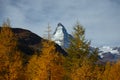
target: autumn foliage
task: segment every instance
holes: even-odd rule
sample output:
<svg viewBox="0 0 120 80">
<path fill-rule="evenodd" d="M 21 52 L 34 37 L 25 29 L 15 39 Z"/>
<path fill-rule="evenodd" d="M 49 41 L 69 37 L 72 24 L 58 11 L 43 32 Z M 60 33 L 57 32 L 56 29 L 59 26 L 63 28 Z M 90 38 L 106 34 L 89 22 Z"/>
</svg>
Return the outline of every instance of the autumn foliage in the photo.
<svg viewBox="0 0 120 80">
<path fill-rule="evenodd" d="M 4 23 L 2 29 L 1 27 L 0 36 L 0 80 L 14 80 L 18 79 L 19 74 L 22 68 L 22 61 L 21 57 L 22 58 L 20 54 L 20 52 L 21 51 L 17 50 L 17 39 L 16 39 L 14 34 L 10 28 L 10 25 L 6 23 Z"/>
<path fill-rule="evenodd" d="M 90 42 L 85 39 L 85 34 L 84 36 L 85 30 L 81 25 L 77 23 L 74 28 L 73 37 L 75 37 L 71 39 L 70 47 L 66 49 L 67 53 L 68 53 L 67 56 L 65 56 L 60 53 L 56 50 L 55 43 L 51 41 L 47 40 L 43 40 L 41 46 L 42 44 L 42 47 L 40 51 L 36 51 L 33 55 L 25 56 L 23 52 L 19 50 L 18 46 L 19 42 L 17 38 L 14 33 L 13 33 L 9 23 L 5 22 L 0 30 L 0 80 L 120 80 L 120 61 L 119 61 L 112 63 L 108 62 L 104 64 L 98 64 L 97 61 L 98 61 L 97 48 L 96 50 L 91 52 L 89 49 L 90 47 Z M 26 59 L 24 58 L 29 57 Z"/>
<path fill-rule="evenodd" d="M 53 42 L 45 42 L 45 41 L 41 44 L 43 44 L 43 47 L 41 55 L 38 56 L 37 54 L 33 55 L 33 57 L 31 58 L 27 67 L 27 72 L 30 79 L 31 80 L 62 80 L 64 75 L 64 69 L 62 65 L 63 63 L 63 59 L 62 55 L 59 55 L 61 54 L 55 51 L 55 47 Z"/>
</svg>

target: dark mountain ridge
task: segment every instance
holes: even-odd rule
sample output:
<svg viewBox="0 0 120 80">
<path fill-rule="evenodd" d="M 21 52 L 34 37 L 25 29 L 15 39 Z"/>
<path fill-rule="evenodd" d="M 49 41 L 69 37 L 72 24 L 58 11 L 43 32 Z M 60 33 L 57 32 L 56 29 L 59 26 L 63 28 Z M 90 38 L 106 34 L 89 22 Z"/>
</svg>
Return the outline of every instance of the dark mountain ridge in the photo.
<svg viewBox="0 0 120 80">
<path fill-rule="evenodd" d="M 42 41 L 49 41 L 47 40 L 46 40 L 34 33 L 26 29 L 18 28 L 11 28 L 13 32 L 15 35 L 15 36 L 18 40 L 18 49 L 19 49 L 24 53 L 30 55 L 31 55 L 36 51 L 40 51 L 42 48 Z M 68 55 L 67 54 L 60 46 L 55 43 L 56 51 L 57 51 L 64 55 Z M 0 29 L 1 31 L 1 26 Z"/>
</svg>

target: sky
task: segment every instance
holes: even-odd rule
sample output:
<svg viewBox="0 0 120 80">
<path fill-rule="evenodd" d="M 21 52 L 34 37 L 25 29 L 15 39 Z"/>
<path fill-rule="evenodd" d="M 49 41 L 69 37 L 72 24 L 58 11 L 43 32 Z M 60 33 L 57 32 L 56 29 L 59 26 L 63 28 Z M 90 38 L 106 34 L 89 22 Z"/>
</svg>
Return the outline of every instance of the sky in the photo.
<svg viewBox="0 0 120 80">
<path fill-rule="evenodd" d="M 63 24 L 66 28 L 69 33 L 72 33 L 73 29 L 73 27 L 77 21 L 85 28 L 86 32 L 86 39 L 91 41 L 91 45 L 96 46 L 120 46 L 120 0 L 0 0 L 0 26 L 8 18 L 9 18 L 11 22 L 11 26 L 14 27 L 22 28 L 27 29 L 37 34 L 42 37 L 44 35 L 48 25 L 48 22 L 51 27 L 53 33 L 56 27 L 59 22 Z"/>
</svg>

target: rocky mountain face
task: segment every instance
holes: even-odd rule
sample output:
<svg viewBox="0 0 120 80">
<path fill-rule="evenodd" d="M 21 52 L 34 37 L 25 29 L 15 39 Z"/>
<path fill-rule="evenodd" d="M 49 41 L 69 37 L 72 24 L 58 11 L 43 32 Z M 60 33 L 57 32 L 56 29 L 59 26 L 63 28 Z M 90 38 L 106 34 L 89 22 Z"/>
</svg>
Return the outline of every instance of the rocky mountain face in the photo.
<svg viewBox="0 0 120 80">
<path fill-rule="evenodd" d="M 62 47 L 63 48 L 67 48 L 68 47 L 70 42 L 70 38 L 71 38 L 73 37 L 69 34 L 68 33 L 64 26 L 60 23 L 58 23 L 58 24 L 54 33 L 53 32 L 52 40 L 56 42 L 54 43 L 56 43 Z"/>
</svg>

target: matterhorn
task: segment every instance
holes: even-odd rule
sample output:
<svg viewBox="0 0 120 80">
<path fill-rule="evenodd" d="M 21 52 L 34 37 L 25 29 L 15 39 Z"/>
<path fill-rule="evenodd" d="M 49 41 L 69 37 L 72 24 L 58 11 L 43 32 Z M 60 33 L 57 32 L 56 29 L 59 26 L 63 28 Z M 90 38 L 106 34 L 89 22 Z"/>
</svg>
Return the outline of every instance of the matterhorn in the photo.
<svg viewBox="0 0 120 80">
<path fill-rule="evenodd" d="M 58 23 L 58 24 L 54 33 L 53 32 L 52 40 L 56 43 L 63 48 L 65 48 L 69 47 L 70 42 L 70 38 L 71 38 L 73 37 L 69 34 L 68 33 L 64 26 L 60 23 Z"/>
</svg>

